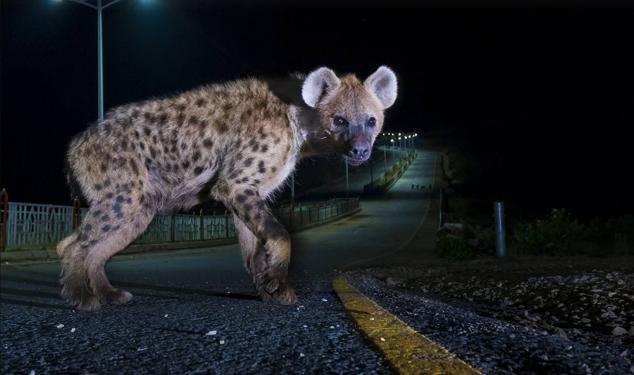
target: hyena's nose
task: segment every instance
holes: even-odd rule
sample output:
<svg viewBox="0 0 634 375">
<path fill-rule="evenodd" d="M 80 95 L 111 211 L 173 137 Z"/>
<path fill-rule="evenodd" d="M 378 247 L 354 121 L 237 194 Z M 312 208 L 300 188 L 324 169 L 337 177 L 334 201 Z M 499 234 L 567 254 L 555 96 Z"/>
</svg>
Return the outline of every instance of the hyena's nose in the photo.
<svg viewBox="0 0 634 375">
<path fill-rule="evenodd" d="M 350 155 L 354 158 L 361 159 L 361 158 L 365 158 L 369 156 L 370 149 L 369 145 L 365 144 L 356 144 L 358 145 L 354 145 L 350 151 Z"/>
</svg>

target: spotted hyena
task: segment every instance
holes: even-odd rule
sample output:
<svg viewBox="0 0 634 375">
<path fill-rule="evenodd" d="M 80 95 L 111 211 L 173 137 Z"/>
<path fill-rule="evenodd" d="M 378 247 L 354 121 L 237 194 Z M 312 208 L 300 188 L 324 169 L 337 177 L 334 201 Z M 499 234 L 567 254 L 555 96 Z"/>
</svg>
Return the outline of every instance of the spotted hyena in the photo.
<svg viewBox="0 0 634 375">
<path fill-rule="evenodd" d="M 281 80 L 265 80 L 249 79 L 205 86 L 173 97 L 145 101 L 115 108 L 109 111 L 104 121 L 86 130 L 71 141 L 67 155 L 68 181 L 80 190 L 90 207 L 80 227 L 72 234 L 60 242 L 57 249 L 62 261 L 61 294 L 72 305 L 83 310 L 94 310 L 104 303 L 123 304 L 133 298 L 129 292 L 114 288 L 107 278 L 104 267 L 109 258 L 124 248 L 145 230 L 155 214 L 190 207 L 211 198 L 221 202 L 232 212 L 245 265 L 252 276 L 258 293 L 264 299 L 290 304 L 296 300 L 295 291 L 286 283 L 291 251 L 290 235 L 269 211 L 267 200 L 283 183 L 301 157 L 324 153 L 339 153 L 350 165 L 359 165 L 369 159 L 373 143 L 383 125 L 383 111 L 394 103 L 397 93 L 396 75 L 389 68 L 382 66 L 363 82 L 353 75 L 338 76 L 329 68 L 319 68 L 305 77 L 297 75 Z"/>
</svg>

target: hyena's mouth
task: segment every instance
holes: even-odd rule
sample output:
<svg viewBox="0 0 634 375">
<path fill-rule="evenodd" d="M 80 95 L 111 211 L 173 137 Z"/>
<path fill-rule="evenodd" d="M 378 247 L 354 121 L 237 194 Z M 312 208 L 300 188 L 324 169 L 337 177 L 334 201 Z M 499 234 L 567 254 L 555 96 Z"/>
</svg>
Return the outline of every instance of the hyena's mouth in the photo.
<svg viewBox="0 0 634 375">
<path fill-rule="evenodd" d="M 348 156 L 344 155 L 344 159 L 346 163 L 352 166 L 359 166 L 369 160 L 369 156 L 368 158 L 352 158 Z"/>
</svg>

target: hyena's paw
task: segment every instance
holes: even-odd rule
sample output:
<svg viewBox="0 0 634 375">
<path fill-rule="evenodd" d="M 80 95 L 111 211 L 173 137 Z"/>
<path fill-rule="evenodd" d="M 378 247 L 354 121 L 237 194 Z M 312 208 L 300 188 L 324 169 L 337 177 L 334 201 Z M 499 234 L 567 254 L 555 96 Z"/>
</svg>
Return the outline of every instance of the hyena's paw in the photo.
<svg viewBox="0 0 634 375">
<path fill-rule="evenodd" d="M 73 287 L 64 284 L 61 293 L 61 295 L 68 304 L 74 308 L 78 310 L 87 311 L 93 311 L 99 309 L 101 305 L 99 299 L 91 293 L 89 289 L 83 286 Z"/>
<path fill-rule="evenodd" d="M 286 284 L 282 284 L 272 295 L 273 300 L 281 304 L 288 305 L 292 305 L 296 303 L 297 299 L 295 291 L 292 287 Z"/>
<path fill-rule="evenodd" d="M 267 302 L 271 301 L 286 305 L 292 305 L 296 303 L 297 299 L 296 294 L 293 288 L 284 282 L 281 282 L 277 280 L 270 280 L 263 288 L 259 289 L 259 294 L 263 301 Z"/>
<path fill-rule="evenodd" d="M 113 304 L 117 305 L 124 304 L 130 301 L 133 297 L 132 293 L 129 292 L 122 289 L 113 289 L 103 294 L 105 295 L 101 298 L 105 302 L 109 304 Z"/>
</svg>

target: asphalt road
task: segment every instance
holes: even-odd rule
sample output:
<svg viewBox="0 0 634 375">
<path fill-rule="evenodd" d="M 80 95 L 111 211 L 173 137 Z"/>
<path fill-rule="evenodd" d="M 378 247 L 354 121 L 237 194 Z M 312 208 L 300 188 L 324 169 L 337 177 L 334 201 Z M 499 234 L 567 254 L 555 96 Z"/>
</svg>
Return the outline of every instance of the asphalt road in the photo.
<svg viewBox="0 0 634 375">
<path fill-rule="evenodd" d="M 385 149 L 381 146 L 373 150 L 372 161 L 358 167 L 349 167 L 348 186 L 348 194 L 351 196 L 357 196 L 363 193 L 365 185 L 369 183 L 373 178 L 377 180 L 386 170 L 390 168 L 398 161 L 407 154 L 408 149 L 389 148 Z M 332 197 L 342 197 L 346 195 L 346 185 L 345 172 L 342 175 L 326 184 L 308 189 L 304 192 L 296 194 L 299 200 L 308 201 L 326 199 Z M 345 165 L 340 162 L 340 167 L 341 171 L 345 171 Z"/>
<path fill-rule="evenodd" d="M 434 154 L 422 153 L 387 195 L 379 199 L 362 201 L 362 213 L 346 219 L 299 233 L 293 237 L 293 251 L 290 278 L 298 292 L 299 302 L 294 307 L 262 303 L 256 297 L 250 278 L 243 268 L 237 244 L 194 251 L 115 258 L 107 268 L 113 285 L 124 287 L 136 296 L 128 305 L 108 306 L 96 312 L 76 312 L 65 306 L 59 296 L 59 264 L 2 265 L 0 276 L 1 369 L 4 374 L 79 373 L 223 373 L 389 373 L 389 368 L 378 352 L 367 344 L 349 320 L 332 290 L 331 281 L 337 269 L 352 262 L 386 253 L 403 243 L 416 231 L 430 202 L 425 192 L 411 190 L 411 184 L 431 185 L 434 173 L 435 159 Z"/>
</svg>

